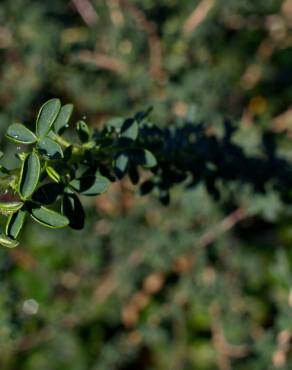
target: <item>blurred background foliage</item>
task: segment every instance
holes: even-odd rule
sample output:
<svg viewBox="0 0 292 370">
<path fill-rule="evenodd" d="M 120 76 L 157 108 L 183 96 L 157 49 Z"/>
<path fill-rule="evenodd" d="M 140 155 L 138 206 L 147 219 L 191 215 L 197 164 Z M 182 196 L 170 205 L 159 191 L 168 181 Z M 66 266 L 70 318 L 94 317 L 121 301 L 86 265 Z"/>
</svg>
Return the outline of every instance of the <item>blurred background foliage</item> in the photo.
<svg viewBox="0 0 292 370">
<path fill-rule="evenodd" d="M 0 250 L 0 368 L 4 370 L 153 370 L 243 370 L 292 369 L 292 209 L 284 204 L 271 192 L 266 196 L 252 195 L 248 187 L 235 195 L 239 208 L 230 213 L 220 204 L 214 204 L 202 186 L 191 192 L 174 191 L 171 207 L 165 208 L 153 197 L 141 198 L 126 180 L 106 194 L 86 203 L 88 218 L 86 229 L 81 232 L 66 230 L 52 232 L 28 223 L 20 247 L 13 251 Z M 75 105 L 75 119 L 85 116 L 92 126 L 98 126 L 113 116 L 130 114 L 152 104 L 154 108 L 152 120 L 162 126 L 189 117 L 217 125 L 227 116 L 242 127 L 236 139 L 249 150 L 256 150 L 261 129 L 268 128 L 284 133 L 280 150 L 291 156 L 292 98 L 292 0 L 49 0 L 0 0 L 0 123 L 1 136 L 12 121 L 31 123 L 38 107 L 48 98 L 58 97 Z"/>
</svg>

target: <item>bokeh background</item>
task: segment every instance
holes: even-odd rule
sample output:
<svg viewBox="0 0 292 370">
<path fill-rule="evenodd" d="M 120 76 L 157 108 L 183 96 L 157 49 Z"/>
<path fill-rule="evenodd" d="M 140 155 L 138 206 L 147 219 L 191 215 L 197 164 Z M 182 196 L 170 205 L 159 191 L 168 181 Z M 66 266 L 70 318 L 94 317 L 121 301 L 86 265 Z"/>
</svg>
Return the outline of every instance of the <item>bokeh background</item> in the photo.
<svg viewBox="0 0 292 370">
<path fill-rule="evenodd" d="M 165 209 L 154 196 L 142 198 L 127 180 L 113 186 L 109 193 L 92 200 L 84 200 L 88 218 L 85 230 L 78 232 L 67 230 L 53 231 L 28 223 L 23 233 L 20 246 L 15 250 L 0 250 L 0 369 L 5 370 L 244 370 L 292 369 L 292 209 L 281 202 L 272 191 L 266 196 L 253 195 L 246 189 L 236 195 L 239 209 L 229 214 L 200 187 L 193 191 L 177 189 L 172 193 L 172 204 Z M 261 131 L 266 128 L 285 132 L 280 151 L 291 157 L 292 98 L 292 0 L 136 0 L 0 0 L 0 133 L 4 147 L 3 135 L 9 123 L 18 121 L 33 125 L 37 109 L 47 98 L 60 97 L 63 103 L 74 103 L 75 111 L 72 123 L 83 116 L 95 128 L 113 116 L 128 115 L 152 105 L 154 109 L 151 119 L 162 127 L 189 117 L 218 126 L 226 116 L 241 127 L 237 140 L 249 150 L 256 151 Z"/>
</svg>

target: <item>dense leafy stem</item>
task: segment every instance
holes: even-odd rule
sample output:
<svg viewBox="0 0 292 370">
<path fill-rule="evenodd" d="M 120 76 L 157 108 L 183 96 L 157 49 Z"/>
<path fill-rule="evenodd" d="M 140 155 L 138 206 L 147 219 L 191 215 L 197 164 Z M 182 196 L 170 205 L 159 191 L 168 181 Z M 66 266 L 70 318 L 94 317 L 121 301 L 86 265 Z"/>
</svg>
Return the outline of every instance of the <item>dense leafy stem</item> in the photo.
<svg viewBox="0 0 292 370">
<path fill-rule="evenodd" d="M 71 104 L 61 106 L 59 99 L 51 99 L 42 106 L 36 120 L 35 132 L 30 131 L 27 127 L 19 123 L 12 124 L 7 131 L 7 138 L 23 148 L 22 152 L 17 154 L 19 166 L 13 170 L 0 166 L 1 184 L 5 186 L 12 196 L 12 200 L 0 203 L 1 214 L 7 216 L 6 225 L 0 236 L 0 244 L 7 247 L 14 247 L 18 244 L 17 238 L 28 214 L 37 222 L 49 228 L 58 228 L 69 226 L 74 229 L 82 229 L 84 225 L 85 215 L 79 196 L 96 196 L 106 192 L 111 183 L 128 175 L 134 184 L 140 183 L 140 168 L 150 170 L 148 178 L 140 184 L 141 195 L 157 190 L 162 204 L 168 204 L 170 200 L 170 190 L 175 184 L 182 183 L 187 187 L 193 187 L 203 182 L 211 195 L 216 199 L 220 198 L 220 189 L 217 184 L 246 183 L 251 185 L 255 192 L 265 192 L 267 184 L 271 184 L 284 200 L 290 200 L 290 189 L 292 185 L 292 167 L 286 159 L 277 157 L 274 134 L 268 133 L 263 134 L 263 152 L 257 156 L 248 156 L 240 146 L 233 143 L 232 139 L 235 129 L 229 122 L 225 122 L 225 130 L 222 136 L 210 134 L 204 125 L 187 122 L 182 125 L 162 129 L 150 123 L 148 119 L 150 111 L 140 112 L 127 119 L 118 118 L 110 120 L 102 129 L 92 129 L 82 120 L 75 125 L 79 142 L 75 144 L 62 136 L 67 128 L 73 109 Z"/>
</svg>

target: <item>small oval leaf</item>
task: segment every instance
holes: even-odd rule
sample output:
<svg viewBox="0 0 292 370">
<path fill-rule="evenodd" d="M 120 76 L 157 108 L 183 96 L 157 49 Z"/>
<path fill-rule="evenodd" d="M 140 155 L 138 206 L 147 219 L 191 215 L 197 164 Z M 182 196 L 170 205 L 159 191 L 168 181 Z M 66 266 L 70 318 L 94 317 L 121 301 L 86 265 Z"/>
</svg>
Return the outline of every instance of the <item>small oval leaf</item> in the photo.
<svg viewBox="0 0 292 370">
<path fill-rule="evenodd" d="M 145 168 L 152 168 L 156 166 L 157 165 L 157 161 L 155 157 L 149 150 L 143 149 L 131 149 L 129 152 L 131 160 L 137 164 L 142 166 Z"/>
<path fill-rule="evenodd" d="M 63 152 L 61 146 L 55 141 L 49 137 L 46 137 L 38 142 L 37 147 L 39 153 L 44 156 L 52 160 L 55 160 L 63 158 Z"/>
<path fill-rule="evenodd" d="M 62 106 L 54 123 L 54 132 L 60 135 L 63 133 L 68 126 L 68 123 L 72 114 L 73 110 L 73 106 L 72 104 L 69 104 Z"/>
<path fill-rule="evenodd" d="M 61 104 L 59 99 L 52 99 L 48 101 L 41 107 L 41 108 L 38 115 L 36 125 L 36 132 L 39 138 L 43 138 L 49 132 L 52 125 L 57 117 L 61 107 Z"/>
<path fill-rule="evenodd" d="M 48 175 L 51 179 L 57 183 L 59 183 L 61 181 L 61 177 L 59 173 L 52 167 L 51 166 L 47 166 L 46 169 L 46 171 Z"/>
<path fill-rule="evenodd" d="M 79 230 L 83 229 L 85 220 L 85 213 L 82 205 L 77 195 L 75 194 L 65 194 L 62 200 L 62 212 L 69 220 L 69 226 L 75 230 Z"/>
<path fill-rule="evenodd" d="M 23 202 L 0 202 L 0 212 L 5 214 L 9 213 L 13 213 L 18 211 L 18 210 L 22 208 L 23 204 Z"/>
<path fill-rule="evenodd" d="M 42 206 L 41 207 L 37 207 L 35 206 L 30 210 L 31 216 L 35 221 L 47 227 L 52 228 L 62 228 L 68 225 L 70 223 L 69 222 L 68 218 L 61 214 L 57 212 Z"/>
<path fill-rule="evenodd" d="M 26 199 L 30 197 L 33 193 L 37 187 L 40 175 L 41 166 L 39 157 L 34 153 L 30 153 L 25 159 L 22 166 L 19 185 L 19 192 L 22 197 L 22 198 Z"/>
<path fill-rule="evenodd" d="M 13 123 L 8 129 L 6 135 L 7 138 L 15 142 L 25 144 L 31 144 L 36 142 L 37 141 L 37 137 L 35 136 L 33 132 L 32 132 L 22 124 L 18 123 Z"/>
<path fill-rule="evenodd" d="M 133 141 L 134 141 L 137 139 L 139 131 L 138 123 L 133 119 L 126 119 L 121 128 L 121 138 L 126 139 Z"/>
<path fill-rule="evenodd" d="M 77 124 L 77 130 L 78 136 L 81 142 L 84 143 L 88 142 L 90 138 L 90 130 L 87 124 L 83 121 L 79 121 Z"/>
<path fill-rule="evenodd" d="M 70 182 L 71 187 L 77 192 L 87 196 L 94 196 L 99 195 L 107 191 L 109 187 L 110 183 L 109 179 L 101 175 L 85 175 L 78 179 L 76 179 Z"/>
<path fill-rule="evenodd" d="M 18 246 L 19 244 L 19 242 L 18 241 L 11 238 L 3 234 L 0 234 L 0 244 L 5 247 L 10 248 L 14 248 Z"/>
<path fill-rule="evenodd" d="M 17 238 L 17 237 L 23 226 L 26 216 L 27 213 L 25 211 L 21 210 L 17 211 L 19 212 L 13 214 L 10 216 L 6 225 L 6 229 L 5 231 L 8 236 L 14 239 Z"/>
<path fill-rule="evenodd" d="M 121 154 L 117 155 L 114 161 L 113 165 L 114 171 L 116 175 L 118 178 L 119 179 L 123 178 L 123 177 L 126 173 L 128 169 L 129 163 L 129 159 L 126 153 L 119 153 Z"/>
<path fill-rule="evenodd" d="M 39 187 L 34 193 L 32 197 L 34 201 L 39 203 L 45 205 L 53 204 L 62 193 L 64 189 L 64 186 L 60 184 L 56 183 L 48 183 Z"/>
</svg>

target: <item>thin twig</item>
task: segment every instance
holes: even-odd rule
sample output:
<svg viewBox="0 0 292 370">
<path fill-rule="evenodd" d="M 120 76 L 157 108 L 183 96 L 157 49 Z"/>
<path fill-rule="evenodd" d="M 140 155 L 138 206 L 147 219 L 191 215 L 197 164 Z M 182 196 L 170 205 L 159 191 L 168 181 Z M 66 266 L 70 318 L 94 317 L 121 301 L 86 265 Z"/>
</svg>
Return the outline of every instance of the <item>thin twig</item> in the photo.
<svg viewBox="0 0 292 370">
<path fill-rule="evenodd" d="M 202 0 L 189 16 L 184 23 L 183 28 L 183 34 L 186 36 L 190 35 L 205 19 L 215 4 L 215 0 Z"/>
<path fill-rule="evenodd" d="M 99 18 L 98 14 L 89 0 L 72 0 L 72 2 L 83 20 L 88 26 L 92 26 L 96 24 Z"/>
<path fill-rule="evenodd" d="M 113 57 L 109 56 L 105 54 L 88 51 L 84 50 L 79 53 L 76 57 L 77 60 L 83 63 L 88 64 L 92 64 L 101 69 L 109 70 L 110 71 L 119 74 L 123 74 L 127 72 L 127 68 L 126 64 L 119 60 Z"/>
<path fill-rule="evenodd" d="M 197 245 L 200 247 L 206 247 L 212 243 L 219 235 L 225 232 L 226 232 L 232 228 L 239 222 L 246 218 L 248 215 L 246 211 L 241 207 L 234 211 L 226 217 L 217 225 L 213 228 L 207 231 L 199 240 Z"/>
</svg>

